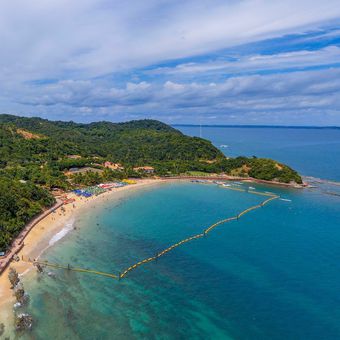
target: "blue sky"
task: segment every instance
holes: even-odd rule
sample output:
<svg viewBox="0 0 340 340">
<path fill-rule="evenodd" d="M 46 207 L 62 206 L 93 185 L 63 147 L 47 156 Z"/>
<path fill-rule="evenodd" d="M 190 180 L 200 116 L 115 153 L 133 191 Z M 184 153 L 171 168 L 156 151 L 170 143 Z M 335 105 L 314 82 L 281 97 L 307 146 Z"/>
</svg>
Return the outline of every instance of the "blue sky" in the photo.
<svg viewBox="0 0 340 340">
<path fill-rule="evenodd" d="M 154 118 L 170 123 L 305 125 L 340 125 L 340 0 L 315 1 L 311 0 L 223 0 L 141 0 L 137 1 L 95 0 L 70 1 L 62 0 L 14 0 L 0 3 L 0 36 L 2 47 L 0 58 L 0 112 L 84 122 L 100 120 L 119 121 L 143 118 Z"/>
</svg>

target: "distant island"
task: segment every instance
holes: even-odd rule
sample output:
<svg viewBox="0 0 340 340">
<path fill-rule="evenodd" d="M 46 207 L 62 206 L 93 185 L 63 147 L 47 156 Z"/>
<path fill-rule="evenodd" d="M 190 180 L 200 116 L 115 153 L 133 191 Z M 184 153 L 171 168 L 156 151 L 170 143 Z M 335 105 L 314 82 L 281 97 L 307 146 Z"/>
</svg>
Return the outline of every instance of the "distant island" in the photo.
<svg viewBox="0 0 340 340">
<path fill-rule="evenodd" d="M 0 118 L 0 230 L 0 254 L 4 254 L 9 248 L 13 240 L 31 219 L 55 203 L 55 195 L 86 186 L 132 178 L 160 177 L 165 178 L 170 177 L 183 178 L 211 176 L 233 176 L 237 178 L 251 179 L 290 184 L 302 184 L 301 176 L 288 166 L 274 160 L 254 157 L 250 158 L 244 157 L 228 158 L 209 141 L 201 138 L 187 136 L 176 129 L 156 120 L 139 120 L 122 123 L 100 122 L 82 124 L 73 122 L 51 121 L 39 118 L 28 118 L 2 114 Z"/>
</svg>

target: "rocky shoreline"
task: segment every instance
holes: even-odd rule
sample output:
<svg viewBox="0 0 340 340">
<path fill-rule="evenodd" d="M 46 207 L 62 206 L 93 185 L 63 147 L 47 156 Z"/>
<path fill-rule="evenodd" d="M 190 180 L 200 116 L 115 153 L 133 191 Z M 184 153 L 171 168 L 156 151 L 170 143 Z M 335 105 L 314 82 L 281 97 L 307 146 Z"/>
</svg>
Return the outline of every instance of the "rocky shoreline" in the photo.
<svg viewBox="0 0 340 340">
<path fill-rule="evenodd" d="M 18 332 L 22 332 L 31 330 L 33 326 L 33 317 L 29 314 L 24 311 L 25 307 L 29 304 L 29 295 L 25 291 L 24 286 L 16 270 L 12 267 L 10 267 L 8 275 L 8 279 L 9 279 L 15 300 L 16 301 L 13 307 L 14 319 L 15 330 Z"/>
<path fill-rule="evenodd" d="M 213 181 L 217 180 L 226 181 L 233 181 L 246 182 L 262 184 L 277 186 L 291 188 L 300 189 L 308 187 L 309 185 L 306 181 L 302 184 L 298 184 L 294 182 L 290 183 L 286 183 L 275 181 L 263 180 L 250 177 L 240 177 L 225 175 L 211 174 L 213 175 L 201 176 L 187 176 L 189 175 L 183 176 L 161 177 L 162 180 L 209 180 Z"/>
</svg>

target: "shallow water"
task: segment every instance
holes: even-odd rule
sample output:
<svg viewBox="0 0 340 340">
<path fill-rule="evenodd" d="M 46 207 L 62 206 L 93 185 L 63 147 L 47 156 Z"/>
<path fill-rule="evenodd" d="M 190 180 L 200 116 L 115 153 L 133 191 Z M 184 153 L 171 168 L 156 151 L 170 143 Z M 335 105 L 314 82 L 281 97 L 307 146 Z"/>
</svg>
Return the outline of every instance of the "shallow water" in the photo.
<svg viewBox="0 0 340 340">
<path fill-rule="evenodd" d="M 208 339 L 340 339 L 340 276 L 339 265 L 340 251 L 339 198 L 316 190 L 304 190 L 280 189 L 251 184 L 259 190 L 276 192 L 289 201 L 276 200 L 236 221 L 219 227 L 206 238 L 200 239 L 175 250 L 154 263 L 150 263 L 132 272 L 120 282 L 98 276 L 53 270 L 56 275 L 55 280 L 45 274 L 33 280 L 25 279 L 25 285 L 31 296 L 30 310 L 37 322 L 34 329 L 26 338 L 39 339 Z M 261 201 L 263 197 L 228 190 L 214 185 L 176 183 L 139 191 L 123 200 L 106 202 L 102 207 L 92 208 L 75 222 L 76 229 L 47 250 L 43 257 L 49 261 L 117 273 L 134 262 L 153 255 L 174 242 L 198 232 L 215 221 L 229 216 Z"/>
</svg>

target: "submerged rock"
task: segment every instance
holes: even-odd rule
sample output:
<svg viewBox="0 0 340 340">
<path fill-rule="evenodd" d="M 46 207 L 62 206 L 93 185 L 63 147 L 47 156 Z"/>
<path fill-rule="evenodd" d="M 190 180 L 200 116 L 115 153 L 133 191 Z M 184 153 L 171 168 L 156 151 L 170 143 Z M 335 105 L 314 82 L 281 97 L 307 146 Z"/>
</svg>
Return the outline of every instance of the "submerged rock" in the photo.
<svg viewBox="0 0 340 340">
<path fill-rule="evenodd" d="M 22 304 L 20 302 L 16 302 L 13 306 L 14 310 L 18 309 L 18 308 L 22 307 Z"/>
<path fill-rule="evenodd" d="M 43 266 L 41 266 L 41 265 L 37 263 L 36 266 L 38 272 L 41 273 L 43 272 Z"/>
<path fill-rule="evenodd" d="M 14 288 L 20 281 L 19 276 L 16 270 L 12 267 L 9 270 L 9 272 L 8 277 L 10 282 L 12 286 L 11 288 Z"/>
<path fill-rule="evenodd" d="M 16 298 L 17 302 L 21 304 L 22 305 L 27 304 L 29 300 L 29 298 L 28 294 L 25 293 L 24 287 L 22 283 L 18 283 L 14 288 L 14 295 Z"/>
<path fill-rule="evenodd" d="M 15 327 L 17 331 L 23 331 L 32 329 L 33 324 L 33 320 L 32 316 L 26 313 L 22 313 L 15 316 Z"/>
<path fill-rule="evenodd" d="M 53 272 L 48 272 L 47 275 L 52 278 L 56 278 L 56 274 Z"/>
<path fill-rule="evenodd" d="M 2 322 L 0 325 L 0 337 L 4 334 L 5 328 L 5 326 Z"/>
</svg>

